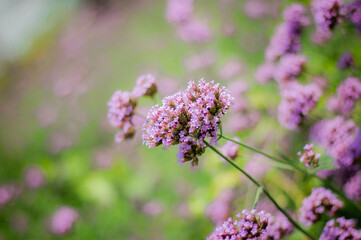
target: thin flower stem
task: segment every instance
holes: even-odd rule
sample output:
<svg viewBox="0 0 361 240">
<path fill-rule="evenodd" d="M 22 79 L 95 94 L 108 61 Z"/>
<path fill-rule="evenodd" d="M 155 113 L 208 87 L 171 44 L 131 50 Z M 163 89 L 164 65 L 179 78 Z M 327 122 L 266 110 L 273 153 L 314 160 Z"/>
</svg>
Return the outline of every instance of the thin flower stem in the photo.
<svg viewBox="0 0 361 240">
<path fill-rule="evenodd" d="M 256 209 L 259 199 L 261 192 L 262 194 L 263 188 L 264 187 L 258 187 L 257 190 L 253 206 L 253 209 Z"/>
<path fill-rule="evenodd" d="M 251 147 L 244 144 L 222 135 L 221 137 L 225 139 L 233 142 L 238 144 L 243 147 L 255 152 L 259 153 L 277 162 L 279 162 L 283 164 L 286 164 L 299 171 L 307 175 L 309 175 L 316 178 L 323 183 L 326 187 L 330 189 L 342 198 L 361 213 L 361 206 L 360 206 L 346 197 L 343 193 L 334 187 L 333 186 L 317 176 L 318 175 L 308 173 L 306 170 L 299 167 L 295 165 L 288 161 L 284 161 L 272 156 L 257 149 Z"/>
<path fill-rule="evenodd" d="M 232 161 L 225 156 L 219 151 L 214 147 L 210 145 L 209 144 L 208 142 L 204 141 L 204 142 L 206 145 L 208 147 L 224 159 L 230 164 L 242 173 L 252 182 L 258 187 L 262 189 L 264 193 L 273 203 L 285 216 L 291 223 L 305 235 L 310 239 L 314 240 L 315 238 L 301 227 L 298 223 L 293 220 L 283 208 L 278 205 L 278 204 L 273 198 L 267 190 L 259 183 L 246 172 Z"/>
</svg>

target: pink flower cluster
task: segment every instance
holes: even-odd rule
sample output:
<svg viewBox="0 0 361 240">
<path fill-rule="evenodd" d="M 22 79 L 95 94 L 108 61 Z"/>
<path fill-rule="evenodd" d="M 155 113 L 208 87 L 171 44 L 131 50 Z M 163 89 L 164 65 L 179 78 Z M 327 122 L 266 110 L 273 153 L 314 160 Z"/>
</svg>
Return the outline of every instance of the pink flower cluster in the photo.
<svg viewBox="0 0 361 240">
<path fill-rule="evenodd" d="M 361 171 L 358 171 L 356 174 L 349 179 L 348 180 L 344 186 L 343 189 L 346 194 L 347 197 L 356 201 L 361 201 Z"/>
<path fill-rule="evenodd" d="M 310 136 L 311 140 L 319 142 L 326 150 L 328 155 L 334 159 L 335 159 L 335 165 L 337 166 L 344 167 L 351 166 L 355 161 L 361 154 L 361 133 L 359 127 L 355 124 L 353 120 L 348 120 L 338 115 L 335 119 L 326 119 L 322 120 L 315 124 L 311 130 Z"/>
<path fill-rule="evenodd" d="M 299 152 L 296 154 L 300 156 L 300 162 L 303 162 L 307 168 L 308 166 L 309 168 L 310 164 L 314 167 L 316 167 L 318 166 L 318 162 L 321 155 L 320 153 L 314 153 L 313 148 L 313 144 L 306 144 L 303 149 L 305 150 L 304 153 Z"/>
<path fill-rule="evenodd" d="M 267 61 L 274 61 L 285 54 L 290 53 L 295 53 L 299 52 L 301 48 L 300 41 L 300 36 L 304 26 L 308 26 L 309 22 L 308 18 L 305 15 L 306 10 L 303 5 L 298 3 L 294 3 L 285 9 L 283 15 L 284 22 L 279 25 L 276 29 L 274 34 L 271 39 L 270 43 L 266 50 L 265 55 Z"/>
<path fill-rule="evenodd" d="M 207 240 L 255 240 L 259 239 L 267 232 L 269 223 L 270 214 L 263 211 L 256 213 L 255 209 L 250 211 L 246 210 L 242 210 L 242 214 L 237 214 L 238 219 L 234 220 L 230 218 L 222 224 L 218 226 L 215 230 L 211 235 L 207 237 Z"/>
<path fill-rule="evenodd" d="M 314 223 L 320 220 L 322 214 L 326 214 L 327 216 L 332 217 L 335 215 L 336 211 L 343 207 L 343 202 L 338 199 L 336 195 L 329 190 L 322 187 L 313 188 L 310 196 L 303 199 L 303 204 L 300 209 L 300 216 L 299 218 L 302 223 L 308 226 L 310 226 Z"/>
<path fill-rule="evenodd" d="M 186 42 L 190 42 L 203 43 L 210 41 L 212 35 L 208 25 L 204 22 L 194 18 L 193 14 L 194 10 L 194 0 L 168 0 L 166 10 L 166 18 L 176 29 L 178 35 L 180 39 Z"/>
<path fill-rule="evenodd" d="M 261 239 L 264 240 L 277 240 L 282 239 L 286 237 L 292 233 L 294 229 L 294 227 L 290 221 L 282 214 L 278 212 L 275 216 L 271 216 L 269 219 L 269 225 L 265 234 L 263 235 Z"/>
<path fill-rule="evenodd" d="M 131 139 L 135 133 L 135 128 L 133 122 L 132 122 L 138 100 L 142 96 L 153 96 L 157 91 L 157 87 L 155 82 L 155 78 L 150 74 L 146 74 L 138 78 L 135 86 L 132 92 L 118 90 L 113 94 L 111 98 L 108 102 L 108 112 L 107 117 L 110 124 L 114 127 L 121 130 L 115 134 L 115 142 L 121 142 L 127 139 Z"/>
<path fill-rule="evenodd" d="M 320 240 L 343 239 L 347 240 L 345 239 L 360 240 L 361 238 L 361 230 L 356 230 L 357 223 L 355 220 L 351 219 L 345 219 L 344 217 L 340 217 L 342 218 L 333 219 L 327 222 L 320 237 Z"/>
<path fill-rule="evenodd" d="M 228 158 L 232 160 L 236 160 L 235 159 L 238 155 L 239 146 L 238 144 L 231 141 L 227 141 L 220 149 L 223 154 Z M 233 140 L 237 141 L 241 141 L 240 140 L 238 137 L 234 137 Z"/>
<path fill-rule="evenodd" d="M 328 109 L 332 111 L 338 112 L 344 115 L 350 115 L 355 104 L 355 102 L 361 98 L 361 82 L 358 78 L 354 77 L 349 77 L 344 81 L 343 81 L 337 89 L 337 91 L 336 95 L 330 98 L 328 102 Z"/>
<path fill-rule="evenodd" d="M 354 1 L 346 5 L 346 12 L 347 16 L 351 22 L 355 25 L 358 30 L 361 31 L 361 0 L 354 0 Z"/>
<path fill-rule="evenodd" d="M 151 148 L 162 145 L 166 148 L 173 145 L 179 145 L 178 160 L 182 163 L 190 160 L 194 166 L 198 161 L 197 156 L 204 152 L 204 145 L 203 140 L 210 137 L 210 144 L 213 145 L 217 144 L 217 135 L 221 122 L 221 118 L 227 111 L 233 102 L 233 98 L 225 87 L 221 87 L 213 81 L 207 83 L 204 79 L 200 79 L 197 85 L 194 81 L 189 82 L 188 87 L 185 91 L 176 93 L 163 99 L 161 106 L 157 105 L 153 106 L 149 112 L 143 130 L 143 141 L 147 146 Z"/>
<path fill-rule="evenodd" d="M 234 193 L 231 189 L 226 189 L 221 192 L 217 197 L 207 208 L 205 214 L 208 217 L 217 225 L 221 223 L 226 220 L 230 210 L 231 201 L 232 201 L 234 197 Z"/>
<path fill-rule="evenodd" d="M 303 68 L 305 67 L 307 62 L 307 58 L 305 56 L 297 54 L 287 54 L 280 58 L 279 62 L 274 72 L 274 79 L 280 84 L 286 83 L 293 80 L 302 73 Z"/>
<path fill-rule="evenodd" d="M 314 83 L 307 85 L 302 85 L 296 82 L 294 82 L 287 84 L 287 86 L 281 93 L 282 99 L 280 104 L 278 108 L 278 119 L 281 125 L 287 129 L 294 130 L 298 128 L 302 121 L 306 117 L 310 110 L 314 107 L 321 96 L 322 95 L 322 91 L 318 85 Z"/>
<path fill-rule="evenodd" d="M 8 183 L 10 184 L 4 184 L 0 186 L 0 207 L 1 207 L 7 204 L 13 200 L 17 198 L 17 197 L 22 191 L 22 189 L 18 186 L 12 183 Z"/>
<path fill-rule="evenodd" d="M 73 228 L 73 226 L 79 217 L 79 216 L 76 210 L 70 207 L 64 206 L 63 206 L 58 209 L 55 212 L 51 217 L 50 222 L 50 231 L 55 235 L 63 235 L 69 233 Z"/>
</svg>

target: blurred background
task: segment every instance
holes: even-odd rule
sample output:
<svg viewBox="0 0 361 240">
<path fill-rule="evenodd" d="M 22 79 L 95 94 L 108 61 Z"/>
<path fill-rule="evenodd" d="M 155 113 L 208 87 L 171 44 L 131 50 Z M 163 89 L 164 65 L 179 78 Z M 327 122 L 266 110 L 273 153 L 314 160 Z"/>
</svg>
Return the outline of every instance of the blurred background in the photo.
<svg viewBox="0 0 361 240">
<path fill-rule="evenodd" d="M 254 81 L 254 71 L 264 60 L 264 51 L 276 26 L 281 20 L 281 11 L 291 0 L 195 0 L 194 12 L 200 22 L 196 29 L 202 33 L 198 39 L 189 39 L 187 34 L 178 31 L 165 18 L 166 0 L 0 0 L 0 239 L 125 239 L 129 240 L 148 239 L 204 239 L 213 229 L 216 223 L 244 208 L 251 208 L 256 190 L 254 186 L 210 152 L 201 157 L 199 166 L 192 169 L 187 165 L 180 167 L 176 159 L 176 148 L 164 152 L 161 148 L 149 149 L 142 145 L 141 135 L 142 117 L 138 116 L 136 123 L 138 129 L 135 138 L 121 143 L 114 143 L 115 130 L 107 121 L 107 103 L 114 91 L 119 89 L 131 91 L 139 75 L 151 73 L 156 77 L 159 93 L 155 99 L 142 99 L 139 105 L 139 112 L 145 115 L 151 106 L 167 95 L 185 88 L 188 81 L 203 78 L 220 82 L 241 94 L 247 106 L 242 106 L 242 115 L 235 119 L 230 115 L 224 125 L 227 136 L 237 135 L 251 145 L 273 152 L 283 152 L 294 158 L 307 139 L 307 133 L 291 134 L 277 123 L 277 107 L 279 100 L 276 84 L 260 85 Z M 273 168 L 264 158 L 243 150 L 236 162 L 250 171 L 252 175 L 264 182 L 282 206 L 297 212 L 302 200 L 317 182 L 305 181 L 296 173 Z M 358 38 L 336 48 L 343 37 L 340 33 L 325 48 L 309 44 L 310 30 L 303 37 L 306 45 L 305 52 L 310 58 L 309 71 L 313 73 L 325 73 L 334 89 L 346 73 L 335 72 L 337 57 L 347 49 L 353 51 L 356 63 L 361 59 L 361 48 Z M 297 231 L 290 239 L 302 239 Z M 261 207 L 270 203 L 261 199 Z M 217 214 L 212 208 L 218 203 L 215 209 L 222 209 Z M 361 112 L 359 105 L 354 116 Z M 361 118 L 355 118 L 360 125 Z"/>
</svg>

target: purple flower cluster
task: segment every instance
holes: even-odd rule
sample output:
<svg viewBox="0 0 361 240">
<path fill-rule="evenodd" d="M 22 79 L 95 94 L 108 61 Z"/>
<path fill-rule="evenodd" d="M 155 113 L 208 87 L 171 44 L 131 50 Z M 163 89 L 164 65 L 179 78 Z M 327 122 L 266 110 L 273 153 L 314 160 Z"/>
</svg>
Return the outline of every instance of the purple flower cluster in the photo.
<svg viewBox="0 0 361 240">
<path fill-rule="evenodd" d="M 361 201 L 361 171 L 360 171 L 357 173 L 347 181 L 343 188 L 345 193 L 347 197 L 356 201 Z"/>
<path fill-rule="evenodd" d="M 10 183 L 9 184 L 5 184 L 0 186 L 0 207 L 7 204 L 16 198 L 22 191 L 22 189 L 18 186 L 14 184 Z"/>
<path fill-rule="evenodd" d="M 231 201 L 232 201 L 234 196 L 234 192 L 229 189 L 227 189 L 222 191 L 219 195 L 207 208 L 205 214 L 208 217 L 217 225 L 221 223 L 226 220 L 230 210 Z"/>
<path fill-rule="evenodd" d="M 310 196 L 303 199 L 303 204 L 300 209 L 300 216 L 299 218 L 302 223 L 308 226 L 310 226 L 314 223 L 320 220 L 322 214 L 326 214 L 327 216 L 332 217 L 335 215 L 336 211 L 343 207 L 343 202 L 338 199 L 336 195 L 329 190 L 322 187 L 313 188 Z"/>
<path fill-rule="evenodd" d="M 331 97 L 328 102 L 328 109 L 332 111 L 338 112 L 346 116 L 351 114 L 353 107 L 355 104 L 355 102 L 361 98 L 361 82 L 358 78 L 354 77 L 348 77 L 346 80 L 341 83 L 337 90 L 337 92 L 336 96 Z"/>
<path fill-rule="evenodd" d="M 305 16 L 305 9 L 303 5 L 298 3 L 294 3 L 285 9 L 283 15 L 284 22 L 277 27 L 275 32 L 271 39 L 270 44 L 267 48 L 265 53 L 267 61 L 274 61 L 283 55 L 289 53 L 295 53 L 299 52 L 301 48 L 300 41 L 300 35 L 302 31 L 303 27 L 309 24 L 309 20 Z"/>
<path fill-rule="evenodd" d="M 359 127 L 355 124 L 353 120 L 348 120 L 338 115 L 335 119 L 326 119 L 322 120 L 315 124 L 311 130 L 310 136 L 311 140 L 319 142 L 326 150 L 328 155 L 335 160 L 335 165 L 340 167 L 344 167 L 351 166 L 354 162 L 361 154 L 361 133 Z"/>
<path fill-rule="evenodd" d="M 192 20 L 177 27 L 177 33 L 180 39 L 184 41 L 189 43 L 192 42 L 201 43 L 205 43 L 210 41 L 212 37 L 212 34 L 210 30 L 208 25 L 203 21 L 201 21 L 197 19 L 192 19 Z"/>
<path fill-rule="evenodd" d="M 344 217 L 340 217 L 342 218 L 333 219 L 327 222 L 320 237 L 320 240 L 332 240 L 337 239 L 344 240 L 349 239 L 356 240 L 360 240 L 361 238 L 361 230 L 357 230 L 356 227 L 356 221 L 352 219 L 345 219 Z"/>
<path fill-rule="evenodd" d="M 343 17 L 345 14 L 344 3 L 340 0 L 313 0 L 311 4 L 311 10 L 313 14 L 314 20 L 316 24 L 316 28 L 315 37 L 316 43 L 321 43 L 327 40 L 331 37 L 331 33 L 338 24 L 343 21 Z"/>
<path fill-rule="evenodd" d="M 228 158 L 232 160 L 234 160 L 238 155 L 239 146 L 238 144 L 231 141 L 227 141 L 221 148 L 221 152 Z M 237 141 L 241 141 L 240 140 L 238 137 L 234 137 L 233 140 Z"/>
<path fill-rule="evenodd" d="M 44 184 L 45 180 L 44 174 L 43 174 L 39 168 L 35 167 L 30 167 L 26 170 L 25 175 L 25 180 L 26 184 L 29 188 L 34 189 L 41 187 Z"/>
<path fill-rule="evenodd" d="M 217 144 L 217 135 L 221 122 L 221 118 L 227 111 L 233 102 L 233 98 L 225 87 L 221 87 L 213 81 L 207 82 L 202 79 L 197 84 L 193 81 L 189 82 L 188 87 L 185 91 L 176 93 L 163 99 L 161 106 L 157 105 L 153 106 L 149 112 L 143 130 L 143 141 L 148 147 L 152 148 L 163 144 L 165 148 L 174 145 L 179 145 L 178 161 L 182 163 L 188 161 L 192 161 L 192 165 L 196 165 L 198 161 L 198 156 L 204 152 L 204 146 L 203 139 L 210 138 L 210 144 L 213 145 Z"/>
<path fill-rule="evenodd" d="M 193 14 L 194 6 L 193 0 L 169 0 L 167 1 L 166 12 L 166 19 L 172 24 L 180 25 L 186 22 L 191 18 Z"/>
<path fill-rule="evenodd" d="M 132 92 L 118 90 L 113 94 L 111 98 L 108 102 L 108 112 L 107 117 L 110 124 L 114 127 L 121 130 L 115 134 L 115 142 L 121 142 L 127 139 L 131 139 L 135 133 L 135 129 L 134 125 L 132 121 L 135 113 L 135 109 L 137 105 L 138 99 L 143 96 L 153 96 L 157 91 L 157 86 L 155 82 L 155 78 L 150 74 L 146 74 L 138 78 L 135 86 Z"/>
<path fill-rule="evenodd" d="M 360 31 L 361 31 L 361 0 L 354 0 L 354 1 L 346 5 L 346 12 L 347 16 L 354 25 L 355 23 L 356 28 Z"/>
<path fill-rule="evenodd" d="M 242 214 L 237 214 L 238 219 L 234 220 L 230 218 L 222 224 L 218 226 L 215 230 L 211 235 L 207 237 L 207 240 L 256 240 L 261 238 L 267 231 L 270 214 L 263 211 L 256 213 L 255 209 L 250 211 L 246 210 L 242 210 Z"/>
<path fill-rule="evenodd" d="M 261 238 L 263 240 L 275 240 L 282 239 L 286 237 L 292 233 L 294 229 L 294 227 L 290 221 L 282 214 L 278 212 L 276 216 L 271 216 L 269 219 L 269 225 L 266 232 Z"/>
<path fill-rule="evenodd" d="M 355 64 L 354 59 L 351 53 L 349 52 L 345 52 L 340 58 L 337 65 L 338 65 L 338 68 L 342 70 L 344 69 L 348 69 L 353 68 Z M 360 8 L 361 10 L 361 6 L 360 4 Z"/>
<path fill-rule="evenodd" d="M 254 75 L 255 80 L 260 84 L 265 84 L 270 81 L 273 77 L 273 76 L 275 69 L 275 65 L 271 62 L 266 62 L 258 67 Z"/>
<path fill-rule="evenodd" d="M 73 226 L 79 217 L 79 215 L 76 210 L 70 207 L 64 206 L 63 206 L 58 209 L 55 212 L 51 217 L 50 222 L 50 231 L 55 235 L 63 235 L 69 233 L 73 228 Z"/>
<path fill-rule="evenodd" d="M 276 69 L 275 70 L 274 75 L 274 79 L 279 82 L 278 83 L 282 84 L 294 79 L 299 75 L 300 75 L 307 62 L 307 58 L 305 56 L 296 54 L 288 54 L 281 57 Z"/>
<path fill-rule="evenodd" d="M 321 96 L 323 92 L 317 84 L 302 85 L 297 82 L 291 82 L 293 83 L 288 83 L 286 87 L 282 90 L 281 94 L 282 98 L 281 102 L 278 108 L 278 119 L 281 125 L 286 128 L 292 130 L 297 129 L 299 125 L 302 121 L 307 115 L 310 110 L 314 107 Z"/>
<path fill-rule="evenodd" d="M 316 167 L 318 166 L 318 162 L 321 155 L 319 154 L 321 153 L 314 153 L 313 150 L 313 144 L 306 144 L 303 149 L 305 150 L 304 153 L 299 152 L 296 154 L 300 156 L 300 162 L 303 162 L 307 168 L 308 166 L 309 168 L 310 164 L 314 167 Z"/>
</svg>

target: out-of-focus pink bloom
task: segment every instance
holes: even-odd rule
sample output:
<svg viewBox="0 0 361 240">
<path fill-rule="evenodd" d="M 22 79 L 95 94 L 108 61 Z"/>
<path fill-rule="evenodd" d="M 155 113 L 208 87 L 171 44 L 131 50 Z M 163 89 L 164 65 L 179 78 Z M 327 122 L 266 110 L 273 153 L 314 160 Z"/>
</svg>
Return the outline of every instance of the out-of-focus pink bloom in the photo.
<svg viewBox="0 0 361 240">
<path fill-rule="evenodd" d="M 63 206 L 59 208 L 53 214 L 50 219 L 50 232 L 55 235 L 63 235 L 68 233 L 72 231 L 73 228 L 76 221 L 78 220 L 79 216 L 78 212 L 74 209 L 70 207 L 66 206 Z"/>
<path fill-rule="evenodd" d="M 245 2 L 243 6 L 243 11 L 247 17 L 255 19 L 260 18 L 267 15 L 276 15 L 277 11 L 278 4 L 277 4 L 274 2 L 271 3 L 273 4 L 269 4 L 268 1 L 258 0 L 249 0 Z"/>
<path fill-rule="evenodd" d="M 182 201 L 177 207 L 176 205 L 176 211 L 179 216 L 186 219 L 191 217 L 191 213 L 189 209 L 188 203 L 186 201 Z"/>
<path fill-rule="evenodd" d="M 114 160 L 112 151 L 105 149 L 100 149 L 94 152 L 94 163 L 95 167 L 97 167 L 105 169 L 109 168 L 113 163 Z"/>
<path fill-rule="evenodd" d="M 231 78 L 239 76 L 243 70 L 243 67 L 244 69 L 242 62 L 239 60 L 233 59 L 228 61 L 220 68 L 218 73 L 221 78 L 224 79 L 231 79 Z"/>
<path fill-rule="evenodd" d="M 308 166 L 309 168 L 310 164 L 314 167 L 316 167 L 318 166 L 318 162 L 321 155 L 318 153 L 314 153 L 313 148 L 313 144 L 306 144 L 303 149 L 305 150 L 304 153 L 299 152 L 296 154 L 300 156 L 300 162 L 303 162 L 307 168 Z"/>
<path fill-rule="evenodd" d="M 297 129 L 299 125 L 307 115 L 309 111 L 313 109 L 322 94 L 322 90 L 320 88 L 317 84 L 302 85 L 296 82 L 288 83 L 281 91 L 282 98 L 281 102 L 278 108 L 278 119 L 281 125 L 286 128 L 292 130 Z"/>
<path fill-rule="evenodd" d="M 321 89 L 325 89 L 328 85 L 328 83 L 326 79 L 324 77 L 320 76 L 315 76 L 313 80 L 315 84 L 317 84 Z"/>
<path fill-rule="evenodd" d="M 225 129 L 230 132 L 241 132 L 245 130 L 246 129 L 256 126 L 259 121 L 261 117 L 260 113 L 256 111 L 250 111 L 250 112 L 231 115 L 227 122 L 226 126 L 225 124 Z"/>
<path fill-rule="evenodd" d="M 135 129 L 133 123 L 129 121 L 128 121 L 124 123 L 121 130 L 116 133 L 114 139 L 115 142 L 118 143 L 125 141 L 126 139 L 130 139 L 134 137 L 135 133 Z"/>
<path fill-rule="evenodd" d="M 350 178 L 346 183 L 343 188 L 345 192 L 347 197 L 353 200 L 357 201 L 361 201 L 361 171 L 359 171 L 356 175 Z"/>
<path fill-rule="evenodd" d="M 269 226 L 267 229 L 266 233 L 262 236 L 261 240 L 277 240 L 282 239 L 286 237 L 292 233 L 294 229 L 294 227 L 292 224 L 282 213 L 278 212 L 275 216 L 272 215 L 269 220 Z"/>
<path fill-rule="evenodd" d="M 356 28 L 360 31 L 361 31 L 361 1 L 359 0 L 354 0 L 354 1 L 346 5 L 346 14 L 350 21 L 355 24 Z"/>
<path fill-rule="evenodd" d="M 253 177 L 253 178 L 258 179 L 262 179 L 267 173 L 270 169 L 270 165 L 265 162 L 260 159 L 262 159 L 262 155 L 256 154 L 254 154 L 250 161 L 246 162 L 248 163 L 244 166 L 245 171 Z"/>
<path fill-rule="evenodd" d="M 194 71 L 200 69 L 207 68 L 211 66 L 216 62 L 217 58 L 216 53 L 212 51 L 205 51 L 205 52 L 195 55 L 189 57 L 185 59 L 184 64 L 187 70 L 192 71 Z"/>
<path fill-rule="evenodd" d="M 146 74 L 139 77 L 138 78 L 136 82 L 136 84 L 132 92 L 132 95 L 136 98 L 138 98 L 142 96 L 148 96 L 152 97 L 157 91 L 157 85 L 155 81 L 155 77 L 151 74 Z"/>
<path fill-rule="evenodd" d="M 47 127 L 53 124 L 57 119 L 58 115 L 58 111 L 55 106 L 46 105 L 48 106 L 43 106 L 39 108 L 36 112 L 36 116 L 39 123 L 41 127 Z"/>
<path fill-rule="evenodd" d="M 332 32 L 330 31 L 322 31 L 318 29 L 316 29 L 316 31 L 312 33 L 311 40 L 315 43 L 320 45 L 324 43 L 329 40 L 332 36 Z"/>
<path fill-rule="evenodd" d="M 274 77 L 277 82 L 281 84 L 291 80 L 300 75 L 307 62 L 307 58 L 305 56 L 296 54 L 288 54 L 281 57 L 279 62 L 276 68 L 274 73 Z"/>
<path fill-rule="evenodd" d="M 22 190 L 20 187 L 14 184 L 5 184 L 0 186 L 0 207 L 1 207 L 7 204 L 11 201 L 15 199 L 20 193 L 21 195 Z"/>
<path fill-rule="evenodd" d="M 238 144 L 231 141 L 227 141 L 220 149 L 223 154 L 228 158 L 232 160 L 234 160 L 238 155 L 238 151 L 240 146 Z M 241 141 L 240 140 L 238 137 L 234 137 L 233 140 L 237 141 Z"/>
<path fill-rule="evenodd" d="M 265 84 L 270 81 L 273 77 L 275 69 L 275 65 L 274 64 L 270 62 L 267 62 L 259 66 L 258 67 L 256 71 L 254 76 L 256 81 L 260 84 Z"/>
<path fill-rule="evenodd" d="M 222 31 L 225 36 L 229 37 L 233 36 L 236 32 L 236 26 L 230 23 L 226 23 L 222 25 Z"/>
<path fill-rule="evenodd" d="M 351 114 L 355 102 L 361 98 L 361 82 L 358 78 L 354 77 L 348 77 L 346 80 L 341 83 L 337 90 L 337 92 L 336 96 L 331 97 L 328 102 L 328 109 L 332 111 L 338 112 L 346 116 Z"/>
<path fill-rule="evenodd" d="M 234 192 L 230 189 L 226 189 L 221 192 L 217 197 L 207 208 L 205 214 L 208 217 L 217 225 L 221 223 L 226 220 L 229 215 L 230 207 L 231 202 L 234 196 Z"/>
<path fill-rule="evenodd" d="M 166 13 L 165 12 L 166 18 L 171 24 L 180 25 L 185 23 L 189 21 L 193 14 L 194 6 L 193 0 L 167 0 Z"/>
<path fill-rule="evenodd" d="M 342 70 L 345 69 L 353 68 L 355 64 L 354 59 L 351 53 L 349 52 L 344 52 L 340 58 L 339 58 L 337 66 L 338 66 L 338 68 Z M 361 9 L 361 4 L 360 7 Z"/>
<path fill-rule="evenodd" d="M 160 215 L 164 210 L 164 206 L 162 202 L 158 201 L 150 201 L 143 205 L 142 212 L 147 215 L 154 217 Z"/>
<path fill-rule="evenodd" d="M 317 28 L 322 31 L 329 31 L 334 29 L 338 24 L 338 23 L 342 22 L 345 11 L 343 3 L 341 0 L 313 0 L 311 4 L 311 8 Z"/>
<path fill-rule="evenodd" d="M 29 188 L 34 189 L 41 187 L 45 182 L 45 177 L 44 175 L 38 167 L 36 167 L 32 166 L 27 169 L 25 173 L 25 180 L 26 184 Z"/>
<path fill-rule="evenodd" d="M 244 94 L 248 89 L 248 84 L 244 81 L 241 78 L 240 80 L 232 82 L 228 85 L 228 89 L 230 89 L 231 93 L 231 94 L 235 99 L 234 103 L 231 110 L 230 109 L 230 113 L 243 113 L 247 108 L 249 104 Z"/>
<path fill-rule="evenodd" d="M 161 96 L 165 96 L 169 95 L 177 90 L 179 86 L 179 84 L 176 79 L 171 78 L 167 77 L 163 77 L 165 78 L 160 78 L 158 82 L 160 87 L 158 90 L 159 94 L 163 95 Z"/>
<path fill-rule="evenodd" d="M 180 39 L 185 42 L 190 43 L 192 42 L 197 43 L 205 43 L 209 42 L 212 38 L 212 33 L 208 25 L 203 21 L 197 20 L 198 19 L 193 19 L 188 22 L 182 25 L 177 28 L 177 33 Z"/>
<path fill-rule="evenodd" d="M 56 154 L 57 154 L 64 149 L 70 147 L 73 143 L 72 139 L 68 136 L 62 133 L 59 133 L 55 132 L 50 135 L 49 144 L 49 149 L 51 153 Z"/>
</svg>

